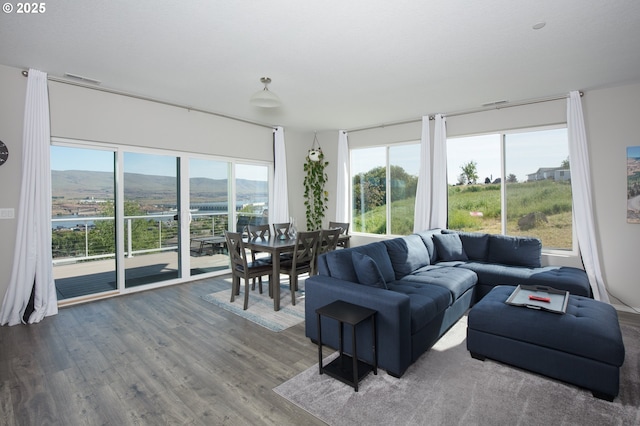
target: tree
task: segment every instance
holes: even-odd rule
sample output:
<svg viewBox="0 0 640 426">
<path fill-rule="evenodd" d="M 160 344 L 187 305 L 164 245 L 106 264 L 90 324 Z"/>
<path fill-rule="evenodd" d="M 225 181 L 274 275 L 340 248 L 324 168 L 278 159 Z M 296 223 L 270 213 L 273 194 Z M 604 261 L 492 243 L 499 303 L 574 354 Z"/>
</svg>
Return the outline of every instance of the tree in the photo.
<svg viewBox="0 0 640 426">
<path fill-rule="evenodd" d="M 564 169 L 570 169 L 570 164 L 569 157 L 566 158 L 566 159 L 561 162 L 561 166 Z"/>
<path fill-rule="evenodd" d="M 157 221 L 153 219 L 133 219 L 125 222 L 125 227 L 131 224 L 132 250 L 138 250 L 157 248 L 158 243 Z M 115 224 L 114 220 L 98 220 L 95 224 L 95 228 L 90 233 L 90 239 L 89 246 L 90 254 L 115 253 Z M 124 200 L 124 213 L 125 217 L 134 216 L 144 216 L 145 212 L 138 202 L 131 200 Z M 102 212 L 102 216 L 107 217 L 114 217 L 115 213 L 115 207 L 113 203 L 109 202 L 104 205 Z M 128 229 L 125 233 L 125 239 L 128 239 Z"/>
<path fill-rule="evenodd" d="M 461 166 L 462 176 L 463 174 L 468 184 L 475 184 L 478 178 L 477 169 L 477 164 L 475 161 L 471 161 L 466 163 Z"/>
<path fill-rule="evenodd" d="M 55 257 L 68 257 L 85 256 L 85 245 L 86 243 L 89 256 L 115 253 L 115 223 L 114 219 L 115 207 L 112 201 L 103 205 L 100 213 L 100 217 L 109 218 L 94 221 L 94 225 L 88 229 L 88 241 L 85 241 L 85 232 L 52 232 L 52 249 Z M 153 219 L 132 219 L 130 223 L 132 227 L 131 233 L 133 249 L 137 250 L 157 248 L 158 238 L 157 221 Z M 128 199 L 124 204 L 124 210 L 125 216 L 145 216 L 144 211 L 138 203 Z M 165 239 L 175 234 L 176 230 L 162 233 Z M 127 232 L 124 238 L 128 238 Z"/>
<path fill-rule="evenodd" d="M 390 177 L 391 181 L 390 185 L 391 197 L 391 202 L 400 200 L 415 196 L 417 185 L 417 176 L 410 175 L 405 171 L 403 167 L 395 165 L 390 165 Z"/>
<path fill-rule="evenodd" d="M 360 212 L 364 212 L 369 211 L 377 207 L 385 204 L 386 200 L 386 167 L 376 167 L 364 173 L 353 176 L 353 185 L 354 209 Z"/>
<path fill-rule="evenodd" d="M 508 183 L 517 183 L 518 181 L 518 180 L 515 174 L 512 173 L 508 175 L 506 181 Z"/>
</svg>

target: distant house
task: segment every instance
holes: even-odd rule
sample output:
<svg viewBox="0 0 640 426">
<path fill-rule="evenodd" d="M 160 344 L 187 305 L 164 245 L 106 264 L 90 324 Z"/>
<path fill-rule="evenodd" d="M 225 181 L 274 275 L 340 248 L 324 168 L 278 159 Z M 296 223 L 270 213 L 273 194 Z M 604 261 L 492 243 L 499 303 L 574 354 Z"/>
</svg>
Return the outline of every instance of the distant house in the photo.
<svg viewBox="0 0 640 426">
<path fill-rule="evenodd" d="M 551 167 L 549 168 L 539 168 L 535 173 L 527 175 L 527 181 L 531 182 L 532 181 L 546 180 L 547 179 L 558 181 L 568 181 L 571 179 L 571 175 L 570 170 L 562 167 Z"/>
</svg>

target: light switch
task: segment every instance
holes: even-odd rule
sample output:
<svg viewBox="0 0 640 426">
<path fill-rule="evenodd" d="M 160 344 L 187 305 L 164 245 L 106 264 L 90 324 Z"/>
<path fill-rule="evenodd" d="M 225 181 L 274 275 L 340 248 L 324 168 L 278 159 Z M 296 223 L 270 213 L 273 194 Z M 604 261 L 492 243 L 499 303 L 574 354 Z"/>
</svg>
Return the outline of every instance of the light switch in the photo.
<svg viewBox="0 0 640 426">
<path fill-rule="evenodd" d="M 15 212 L 14 208 L 0 208 L 0 219 L 14 219 L 15 217 Z"/>
</svg>

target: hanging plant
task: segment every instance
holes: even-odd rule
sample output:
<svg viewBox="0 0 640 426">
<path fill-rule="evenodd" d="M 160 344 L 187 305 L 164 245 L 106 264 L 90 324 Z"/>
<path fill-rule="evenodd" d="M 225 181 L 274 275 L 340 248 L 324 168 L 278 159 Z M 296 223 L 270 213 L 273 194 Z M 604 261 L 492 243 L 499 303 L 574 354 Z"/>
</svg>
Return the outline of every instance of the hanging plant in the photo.
<svg viewBox="0 0 640 426">
<path fill-rule="evenodd" d="M 318 144 L 317 137 L 315 134 L 312 147 L 308 152 L 304 166 L 305 177 L 303 182 L 304 186 L 305 205 L 306 209 L 307 230 L 309 231 L 321 229 L 325 211 L 327 209 L 328 193 L 324 188 L 328 178 L 325 169 L 329 163 L 324 160 L 324 155 Z"/>
</svg>

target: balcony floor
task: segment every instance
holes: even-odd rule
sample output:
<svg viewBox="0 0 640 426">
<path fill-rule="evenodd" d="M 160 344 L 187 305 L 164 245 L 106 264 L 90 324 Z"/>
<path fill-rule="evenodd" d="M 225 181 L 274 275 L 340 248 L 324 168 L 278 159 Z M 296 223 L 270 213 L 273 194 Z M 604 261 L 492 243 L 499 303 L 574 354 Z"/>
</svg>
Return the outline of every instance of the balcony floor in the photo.
<svg viewBox="0 0 640 426">
<path fill-rule="evenodd" d="M 53 270 L 58 300 L 67 299 L 116 290 L 116 282 L 115 259 L 100 259 L 102 260 L 84 261 L 54 265 Z M 162 281 L 179 278 L 178 256 L 175 251 L 163 252 L 137 255 L 131 258 L 125 258 L 125 284 L 127 288 Z M 208 251 L 201 254 L 194 252 L 190 258 L 191 276 L 205 273 L 228 269 L 229 265 L 228 255 Z"/>
</svg>

